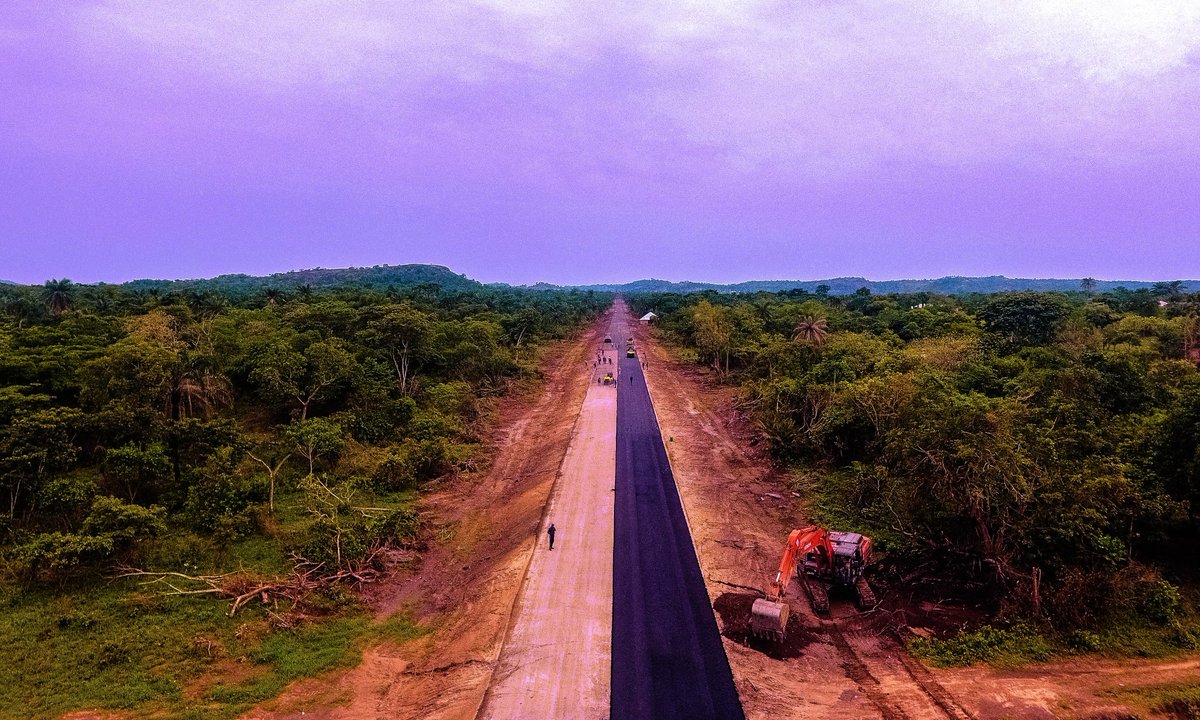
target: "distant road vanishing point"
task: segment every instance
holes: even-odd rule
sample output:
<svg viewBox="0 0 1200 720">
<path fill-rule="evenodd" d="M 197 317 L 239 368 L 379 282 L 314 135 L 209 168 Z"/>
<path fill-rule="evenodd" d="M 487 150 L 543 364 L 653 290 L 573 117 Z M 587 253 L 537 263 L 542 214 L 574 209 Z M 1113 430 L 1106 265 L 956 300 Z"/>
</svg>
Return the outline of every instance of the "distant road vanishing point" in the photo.
<svg viewBox="0 0 1200 720">
<path fill-rule="evenodd" d="M 598 347 L 597 378 L 615 367 L 616 386 L 595 382 L 589 387 L 538 537 L 538 541 L 494 675 L 477 716 L 482 720 L 520 718 L 641 719 L 674 718 L 736 720 L 744 718 L 638 357 L 626 357 L 624 342 L 632 320 L 626 305 L 618 299 L 605 332 L 615 342 Z M 550 521 L 558 530 L 554 551 L 547 550 L 544 531 Z"/>
</svg>

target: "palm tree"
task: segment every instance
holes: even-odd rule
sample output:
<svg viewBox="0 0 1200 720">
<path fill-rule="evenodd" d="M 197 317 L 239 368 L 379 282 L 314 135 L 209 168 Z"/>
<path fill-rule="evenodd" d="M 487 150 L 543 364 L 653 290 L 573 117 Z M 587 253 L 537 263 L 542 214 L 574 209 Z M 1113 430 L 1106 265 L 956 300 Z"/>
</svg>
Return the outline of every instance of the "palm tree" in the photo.
<svg viewBox="0 0 1200 720">
<path fill-rule="evenodd" d="M 818 347 L 823 344 L 829 333 L 827 325 L 827 321 L 824 317 L 804 316 L 797 323 L 793 332 L 793 339 L 804 342 Z"/>
<path fill-rule="evenodd" d="M 187 291 L 186 296 L 187 303 L 197 317 L 210 318 L 218 314 L 228 306 L 228 300 L 219 293 L 210 291 Z"/>
<path fill-rule="evenodd" d="M 186 417 L 208 417 L 215 409 L 232 404 L 233 396 L 232 386 L 229 380 L 214 368 L 210 359 L 185 355 L 171 380 L 168 398 L 168 412 L 172 419 L 178 419 Z"/>
<path fill-rule="evenodd" d="M 52 314 L 59 315 L 69 310 L 73 303 L 74 285 L 71 280 L 64 278 L 60 280 L 47 280 L 44 286 L 43 295 Z"/>
</svg>

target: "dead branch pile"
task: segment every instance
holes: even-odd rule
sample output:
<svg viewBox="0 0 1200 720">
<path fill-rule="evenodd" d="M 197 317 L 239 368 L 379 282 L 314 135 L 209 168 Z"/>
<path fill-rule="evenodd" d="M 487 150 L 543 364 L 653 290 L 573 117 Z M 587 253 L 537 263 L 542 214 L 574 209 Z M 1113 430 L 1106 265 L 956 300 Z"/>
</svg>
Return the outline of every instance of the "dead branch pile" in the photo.
<svg viewBox="0 0 1200 720">
<path fill-rule="evenodd" d="M 380 556 L 386 548 L 380 547 L 363 560 L 339 568 L 309 561 L 296 555 L 291 574 L 283 577 L 265 578 L 242 572 L 208 575 L 192 575 L 176 572 L 155 572 L 128 566 L 119 566 L 113 578 L 143 577 L 141 585 L 161 589 L 163 594 L 175 596 L 194 595 L 211 595 L 231 600 L 230 617 L 243 607 L 258 600 L 266 609 L 275 623 L 289 626 L 305 616 L 304 609 L 309 598 L 316 591 L 336 585 L 345 585 L 356 588 L 376 580 L 383 574 Z"/>
</svg>

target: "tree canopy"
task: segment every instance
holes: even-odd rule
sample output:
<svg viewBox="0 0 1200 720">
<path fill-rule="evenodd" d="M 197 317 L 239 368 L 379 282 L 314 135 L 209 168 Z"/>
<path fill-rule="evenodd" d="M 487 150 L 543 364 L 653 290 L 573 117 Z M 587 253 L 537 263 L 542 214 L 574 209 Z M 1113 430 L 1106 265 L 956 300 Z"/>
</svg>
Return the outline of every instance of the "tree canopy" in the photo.
<svg viewBox="0 0 1200 720">
<path fill-rule="evenodd" d="M 736 384 L 779 462 L 821 479 L 809 505 L 818 518 L 872 534 L 893 557 L 950 564 L 992 586 L 1006 606 L 1022 612 L 1048 611 L 1063 623 L 1091 624 L 1120 611 L 1113 578 L 1142 578 L 1145 567 L 1185 581 L 1192 571 L 1184 567 L 1200 550 L 1200 333 L 1196 332 L 1200 296 L 1169 285 L 1153 290 L 1097 292 L 1094 282 L 1075 293 L 1022 292 L 954 297 L 931 294 L 815 296 L 802 292 L 633 296 L 634 310 L 658 312 L 658 332 L 720 370 L 722 379 Z"/>
</svg>

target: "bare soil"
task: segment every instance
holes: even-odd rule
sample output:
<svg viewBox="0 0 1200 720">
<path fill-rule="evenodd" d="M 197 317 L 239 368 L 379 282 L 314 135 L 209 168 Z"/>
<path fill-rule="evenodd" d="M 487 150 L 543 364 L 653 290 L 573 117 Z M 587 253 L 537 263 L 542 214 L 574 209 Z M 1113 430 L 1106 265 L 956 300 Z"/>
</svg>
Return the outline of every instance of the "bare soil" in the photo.
<svg viewBox="0 0 1200 720">
<path fill-rule="evenodd" d="M 406 611 L 432 629 L 427 635 L 399 646 L 387 643 L 367 650 L 360 667 L 293 684 L 280 698 L 246 714 L 245 718 L 280 720 L 293 718 L 320 719 L 427 718 L 431 720 L 466 720 L 474 717 L 489 683 L 556 475 L 569 445 L 573 427 L 592 376 L 591 354 L 608 324 L 607 315 L 579 337 L 551 348 L 545 353 L 544 380 L 536 395 L 506 398 L 499 407 L 495 433 L 489 442 L 493 460 L 487 472 L 468 474 L 425 496 L 421 509 L 430 533 L 428 550 L 416 571 L 400 572 L 377 586 L 371 599 L 379 617 Z"/>
<path fill-rule="evenodd" d="M 936 634 L 976 624 L 986 611 L 984 604 L 933 579 L 877 587 L 881 602 L 876 611 L 860 613 L 848 598 L 833 597 L 832 618 L 815 617 L 797 582 L 791 587 L 792 620 L 783 643 L 763 642 L 748 636 L 749 607 L 775 572 L 788 532 L 806 522 L 802 505 L 768 457 L 750 417 L 738 409 L 736 390 L 718 383 L 714 375 L 679 361 L 652 338 L 646 326 L 638 325 L 636 336 L 645 371 L 736 683 L 748 718 L 1004 719 L 1170 717 L 1130 698 L 1127 691 L 1140 685 L 1200 682 L 1200 657 L 1120 661 L 1084 658 L 1008 671 L 985 666 L 949 670 L 929 668 L 907 654 L 894 631 L 901 626 Z"/>
</svg>

